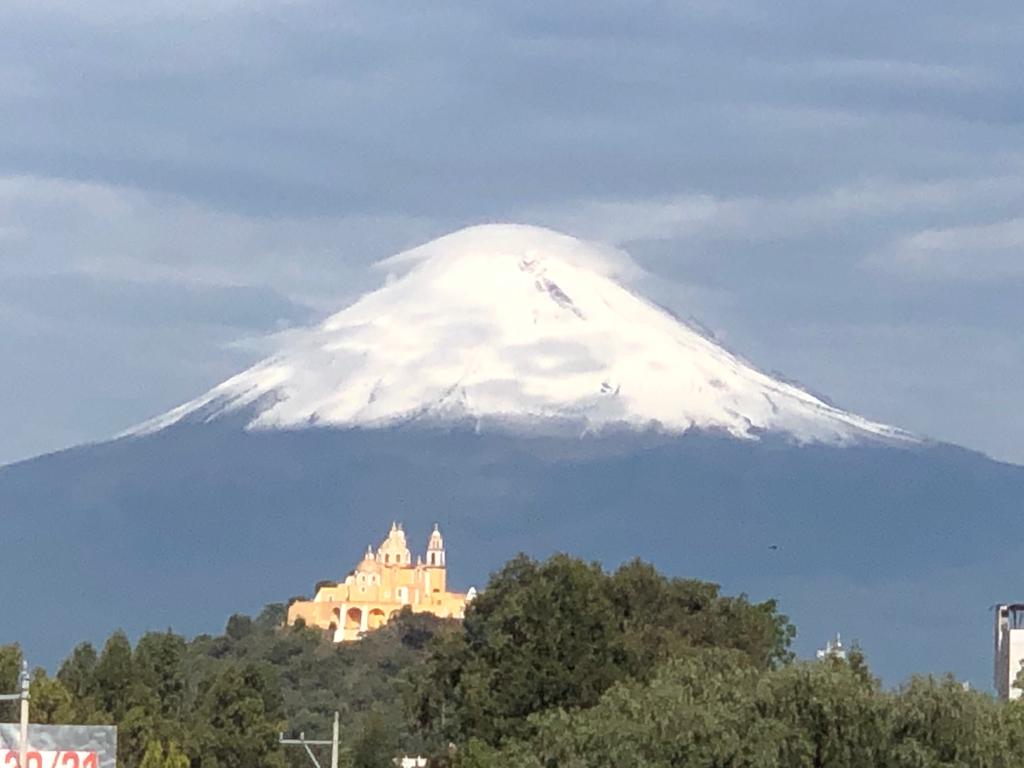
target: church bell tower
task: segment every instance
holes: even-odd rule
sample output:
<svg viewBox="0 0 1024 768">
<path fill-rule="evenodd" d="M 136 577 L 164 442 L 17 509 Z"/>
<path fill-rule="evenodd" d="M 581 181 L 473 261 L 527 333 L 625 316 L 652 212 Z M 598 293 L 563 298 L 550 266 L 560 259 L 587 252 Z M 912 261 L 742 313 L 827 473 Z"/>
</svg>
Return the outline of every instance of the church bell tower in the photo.
<svg viewBox="0 0 1024 768">
<path fill-rule="evenodd" d="M 443 539 L 439 529 L 439 525 L 435 522 L 433 531 L 430 536 L 427 547 L 427 558 L 426 563 L 428 567 L 434 567 L 443 568 L 446 566 L 445 559 L 445 553 Z"/>
</svg>

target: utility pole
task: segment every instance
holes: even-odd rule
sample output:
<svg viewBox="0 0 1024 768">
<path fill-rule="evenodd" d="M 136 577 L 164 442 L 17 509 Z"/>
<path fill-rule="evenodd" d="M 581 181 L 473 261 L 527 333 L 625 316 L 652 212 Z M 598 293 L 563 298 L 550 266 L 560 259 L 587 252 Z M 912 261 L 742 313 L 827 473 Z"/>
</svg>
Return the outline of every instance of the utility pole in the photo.
<svg viewBox="0 0 1024 768">
<path fill-rule="evenodd" d="M 339 756 L 339 714 L 336 710 L 334 716 L 332 734 L 331 768 L 338 768 Z"/>
<path fill-rule="evenodd" d="M 20 689 L 18 693 L 0 695 L 0 701 L 13 701 L 20 700 L 20 730 L 19 757 L 18 768 L 26 767 L 26 760 L 28 745 L 29 708 L 30 690 L 30 679 L 27 661 L 23 660 L 21 673 L 19 677 Z"/>
<path fill-rule="evenodd" d="M 306 740 L 304 733 L 300 733 L 298 739 L 285 739 L 284 734 L 279 734 L 279 743 L 283 745 L 302 745 L 316 768 L 321 768 L 320 764 L 310 747 L 331 745 L 331 768 L 338 768 L 339 760 L 339 714 L 336 710 L 334 714 L 332 736 L 331 740 Z"/>
<path fill-rule="evenodd" d="M 27 754 L 28 740 L 29 710 L 29 698 L 30 680 L 27 661 L 23 659 L 20 680 L 21 685 L 20 730 L 19 761 L 19 768 L 26 768 L 27 764 L 26 758 Z"/>
</svg>

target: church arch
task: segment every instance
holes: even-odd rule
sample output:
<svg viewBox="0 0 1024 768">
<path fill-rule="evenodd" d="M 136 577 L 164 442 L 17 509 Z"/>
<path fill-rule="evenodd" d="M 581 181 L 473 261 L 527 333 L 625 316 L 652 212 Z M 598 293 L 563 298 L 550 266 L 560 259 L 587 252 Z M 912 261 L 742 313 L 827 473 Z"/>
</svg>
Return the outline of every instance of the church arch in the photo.
<svg viewBox="0 0 1024 768">
<path fill-rule="evenodd" d="M 362 613 L 361 609 L 357 607 L 348 609 L 345 619 L 345 629 L 353 630 L 360 630 L 362 625 Z"/>
<path fill-rule="evenodd" d="M 384 611 L 378 608 L 370 610 L 368 617 L 368 629 L 372 630 L 381 627 L 386 621 L 386 617 Z"/>
</svg>

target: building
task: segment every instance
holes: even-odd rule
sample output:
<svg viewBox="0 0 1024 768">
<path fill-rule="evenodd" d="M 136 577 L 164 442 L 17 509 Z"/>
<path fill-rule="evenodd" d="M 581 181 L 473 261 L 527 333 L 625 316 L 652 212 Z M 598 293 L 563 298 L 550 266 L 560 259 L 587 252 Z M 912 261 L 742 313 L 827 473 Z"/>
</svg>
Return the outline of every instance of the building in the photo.
<svg viewBox="0 0 1024 768">
<path fill-rule="evenodd" d="M 1022 690 L 1013 686 L 1024 662 L 1024 604 L 1000 604 L 995 607 L 994 649 L 995 665 L 995 689 L 997 694 L 1002 700 L 1021 698 Z"/>
<path fill-rule="evenodd" d="M 835 659 L 845 661 L 847 658 L 847 653 L 842 643 L 840 634 L 838 632 L 834 639 L 827 642 L 824 649 L 820 649 L 815 653 L 818 660 Z"/>
<path fill-rule="evenodd" d="M 289 606 L 286 622 L 290 625 L 301 619 L 308 625 L 330 631 L 335 642 L 355 641 L 366 632 L 380 627 L 407 605 L 415 612 L 428 612 L 440 617 L 463 618 L 466 603 L 476 594 L 472 588 L 468 593 L 447 592 L 446 555 L 442 536 L 436 524 L 429 538 L 424 558 L 417 556 L 414 563 L 402 525 L 393 522 L 389 534 L 375 551 L 370 546 L 357 566 L 341 583 L 320 583 L 312 600 L 297 600 Z"/>
</svg>

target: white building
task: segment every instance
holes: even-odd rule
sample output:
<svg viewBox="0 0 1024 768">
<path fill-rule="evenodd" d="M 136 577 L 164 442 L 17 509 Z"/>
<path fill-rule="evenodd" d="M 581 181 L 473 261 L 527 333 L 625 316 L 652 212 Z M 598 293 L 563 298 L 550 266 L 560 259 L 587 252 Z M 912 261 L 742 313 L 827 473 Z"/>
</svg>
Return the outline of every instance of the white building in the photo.
<svg viewBox="0 0 1024 768">
<path fill-rule="evenodd" d="M 817 651 L 816 655 L 818 660 L 831 659 L 836 659 L 845 661 L 847 658 L 847 653 L 842 643 L 841 638 L 838 632 L 834 639 L 827 642 L 825 648 Z"/>
<path fill-rule="evenodd" d="M 1001 699 L 1017 699 L 1021 697 L 1022 689 L 1012 686 L 1024 662 L 1024 604 L 1001 604 L 996 606 L 994 647 L 995 651 L 995 691 Z"/>
</svg>

